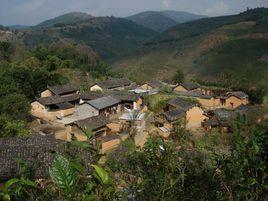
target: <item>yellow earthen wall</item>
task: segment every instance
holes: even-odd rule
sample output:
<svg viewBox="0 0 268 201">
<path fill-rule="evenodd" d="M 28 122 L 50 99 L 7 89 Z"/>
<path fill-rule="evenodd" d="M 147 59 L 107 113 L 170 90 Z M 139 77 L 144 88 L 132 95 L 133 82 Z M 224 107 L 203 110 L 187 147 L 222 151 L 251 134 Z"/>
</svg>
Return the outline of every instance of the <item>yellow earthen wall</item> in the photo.
<svg viewBox="0 0 268 201">
<path fill-rule="evenodd" d="M 189 91 L 182 86 L 180 85 L 176 87 L 175 86 L 174 91 L 180 92 L 184 92 Z"/>
<path fill-rule="evenodd" d="M 207 117 L 203 114 L 203 110 L 199 107 L 193 107 L 193 108 L 187 111 L 186 114 L 186 128 L 188 129 L 197 128 L 201 127 L 201 122 L 203 122 Z"/>
<path fill-rule="evenodd" d="M 197 98 L 198 102 L 200 103 L 202 107 L 206 107 L 208 108 L 212 107 L 216 107 L 220 106 L 220 99 L 214 98 L 209 99 Z"/>
<path fill-rule="evenodd" d="M 53 93 L 49 90 L 48 89 L 42 92 L 41 93 L 41 97 L 49 97 L 53 95 Z"/>
<path fill-rule="evenodd" d="M 153 88 L 147 84 L 144 84 L 139 87 L 142 89 L 147 90 L 151 90 Z"/>
<path fill-rule="evenodd" d="M 103 90 L 100 86 L 96 85 L 93 85 L 90 89 L 90 91 L 103 91 Z"/>
<path fill-rule="evenodd" d="M 53 121 L 57 119 L 57 117 L 62 117 L 70 115 L 74 113 L 75 107 L 64 110 L 52 111 L 48 111 L 47 108 L 39 103 L 40 102 L 34 101 L 36 102 L 31 103 L 31 114 L 34 116 L 47 121 Z"/>
<path fill-rule="evenodd" d="M 244 99 L 242 100 L 234 96 L 230 96 L 227 100 L 226 98 L 226 103 L 225 107 L 229 109 L 236 108 L 243 104 L 245 105 L 248 104 L 248 99 Z M 232 105 L 233 102 L 233 107 Z"/>
</svg>

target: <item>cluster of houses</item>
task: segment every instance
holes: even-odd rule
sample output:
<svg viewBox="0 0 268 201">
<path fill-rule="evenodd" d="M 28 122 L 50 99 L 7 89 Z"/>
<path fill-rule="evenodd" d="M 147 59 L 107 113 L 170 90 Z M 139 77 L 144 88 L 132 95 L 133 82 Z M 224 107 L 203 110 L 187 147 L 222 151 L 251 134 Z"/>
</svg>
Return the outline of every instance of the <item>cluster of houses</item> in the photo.
<svg viewBox="0 0 268 201">
<path fill-rule="evenodd" d="M 40 119 L 51 123 L 61 129 L 55 130 L 55 137 L 58 139 L 69 141 L 74 137 L 81 141 L 86 140 L 85 132 L 91 130 L 96 138 L 102 143 L 103 150 L 108 150 L 118 145 L 123 138 L 117 134 L 126 130 L 126 124 L 133 120 L 133 111 L 140 111 L 144 112 L 147 108 L 143 100 L 144 96 L 159 93 L 167 83 L 159 81 L 146 82 L 138 86 L 127 78 L 116 78 L 95 83 L 90 86 L 90 91 L 86 92 L 80 92 L 78 88 L 70 84 L 58 86 L 48 86 L 46 90 L 41 93 L 41 97 L 36 99 L 31 105 L 31 114 Z M 232 111 L 248 104 L 248 97 L 245 93 L 240 91 L 232 92 L 224 91 L 220 93 L 214 91 L 210 89 L 204 89 L 197 84 L 192 82 L 169 85 L 172 90 L 175 97 L 167 102 L 162 112 L 155 114 L 153 123 L 158 129 L 163 136 L 167 136 L 172 132 L 177 129 L 178 122 L 183 122 L 186 129 L 192 130 L 203 126 L 207 130 L 224 125 L 221 120 L 222 119 L 216 111 L 222 110 L 228 113 Z M 141 117 L 134 120 L 141 123 L 143 120 Z"/>
<path fill-rule="evenodd" d="M 227 133 L 230 126 L 230 120 L 236 117 L 237 111 L 243 112 L 247 106 L 248 102 L 248 96 L 242 92 L 214 91 L 210 89 L 205 89 L 194 83 L 182 83 L 168 86 L 172 89 L 171 96 L 172 98 L 167 101 L 161 112 L 155 113 L 151 113 L 153 117 L 148 120 L 145 113 L 148 110 L 145 101 L 145 96 L 159 93 L 163 90 L 166 83 L 158 81 L 145 82 L 139 86 L 125 78 L 117 79 L 110 79 L 96 83 L 90 86 L 90 90 L 86 92 L 82 92 L 76 87 L 70 84 L 57 86 L 48 86 L 35 101 L 31 103 L 31 114 L 38 119 L 41 125 L 49 125 L 54 128 L 53 132 L 46 133 L 45 130 L 41 130 L 37 133 L 27 138 L 20 138 L 0 139 L 0 155 L 2 159 L 0 162 L 0 176 L 7 179 L 18 174 L 19 170 L 15 159 L 20 158 L 34 162 L 37 160 L 43 162 L 42 169 L 48 170 L 53 158 L 52 152 L 56 151 L 60 152 L 66 149 L 65 143 L 74 138 L 80 141 L 88 140 L 85 133 L 91 130 L 95 140 L 101 144 L 102 153 L 117 147 L 123 141 L 128 138 L 131 131 L 131 127 L 135 127 L 135 131 L 141 135 L 144 133 L 150 133 L 151 125 L 163 138 L 167 138 L 170 134 L 178 129 L 182 126 L 187 129 L 192 130 L 203 127 L 205 130 L 209 130 L 217 126 Z M 46 176 L 47 171 L 36 172 L 36 177 L 41 178 Z M 87 157 L 90 162 L 90 156 L 85 156 Z M 41 170 L 37 166 L 36 170 Z M 148 121 L 150 126 L 146 125 Z"/>
<path fill-rule="evenodd" d="M 125 90 L 134 88 L 135 84 L 126 78 L 121 79 L 111 79 L 93 84 L 90 88 L 90 92 L 80 92 L 78 88 L 70 84 L 58 86 L 48 86 L 46 90 L 41 93 L 41 97 L 31 103 L 31 114 L 41 120 L 49 123 L 55 126 L 56 130 L 54 131 L 56 139 L 70 141 L 74 136 L 78 141 L 83 141 L 87 139 L 85 133 L 90 130 L 93 134 L 95 138 L 101 142 L 103 150 L 110 149 L 119 144 L 123 137 L 116 134 L 123 132 L 126 127 L 125 124 L 130 122 L 128 115 L 135 110 L 141 110 L 144 108 L 142 96 L 133 92 L 126 92 Z"/>
</svg>

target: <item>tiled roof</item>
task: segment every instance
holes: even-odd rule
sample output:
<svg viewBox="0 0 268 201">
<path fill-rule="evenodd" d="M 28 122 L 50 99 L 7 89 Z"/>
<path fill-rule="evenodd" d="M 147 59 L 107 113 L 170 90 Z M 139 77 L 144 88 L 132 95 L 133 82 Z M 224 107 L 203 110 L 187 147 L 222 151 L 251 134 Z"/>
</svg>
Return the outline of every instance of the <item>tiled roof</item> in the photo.
<svg viewBox="0 0 268 201">
<path fill-rule="evenodd" d="M 244 99 L 248 98 L 248 95 L 241 91 L 238 91 L 234 92 L 229 92 L 227 95 L 229 96 L 227 97 L 234 96 L 240 99 Z"/>
<path fill-rule="evenodd" d="M 59 104 L 65 102 L 65 100 L 61 97 L 59 95 L 55 95 L 53 96 L 38 98 L 37 99 L 38 102 L 43 105 L 46 106 L 57 104 Z"/>
<path fill-rule="evenodd" d="M 204 93 L 200 90 L 192 90 L 194 91 L 189 91 L 181 92 L 175 91 L 173 92 L 180 96 L 195 97 L 205 99 L 211 99 L 212 97 L 213 96 L 202 94 Z"/>
<path fill-rule="evenodd" d="M 94 91 L 90 92 L 87 92 L 81 93 L 80 98 L 83 100 L 92 100 L 100 98 L 104 96 L 105 96 L 105 94 L 97 92 L 93 92 Z"/>
<path fill-rule="evenodd" d="M 65 110 L 63 109 L 69 109 L 74 107 L 71 103 L 67 102 L 62 103 L 57 104 L 56 103 L 57 109 Z"/>
<path fill-rule="evenodd" d="M 80 95 L 78 94 L 73 94 L 71 95 L 62 97 L 66 103 L 67 102 L 76 101 L 80 99 Z"/>
<path fill-rule="evenodd" d="M 139 98 L 140 98 L 140 95 L 133 93 L 129 92 L 127 93 L 113 92 L 111 95 L 117 99 L 118 99 L 122 101 L 130 101 L 134 102 L 135 101 Z"/>
<path fill-rule="evenodd" d="M 132 84 L 132 81 L 128 80 L 130 79 L 124 78 L 117 78 L 119 79 L 114 78 L 113 79 L 109 79 L 101 82 L 95 83 L 98 85 L 103 88 L 107 89 L 111 89 L 115 88 L 128 86 Z"/>
<path fill-rule="evenodd" d="M 168 100 L 168 104 L 174 107 L 177 107 L 185 111 L 189 110 L 190 109 L 196 105 L 195 103 L 187 101 L 183 99 L 178 97 L 179 98 L 175 98 L 169 101 Z"/>
<path fill-rule="evenodd" d="M 213 110 L 213 112 L 217 117 L 219 120 L 224 121 L 233 119 L 235 117 L 235 113 L 232 111 L 227 110 L 222 108 L 217 109 Z"/>
<path fill-rule="evenodd" d="M 53 160 L 53 153 L 55 152 L 64 153 L 68 149 L 65 142 L 56 140 L 53 136 L 44 136 L 37 134 L 35 134 L 29 137 L 23 137 L 1 138 L 0 141 L 0 176 L 1 180 L 5 180 L 19 176 L 19 168 L 17 163 L 17 159 L 21 159 L 31 166 L 31 173 L 34 178 L 47 178 L 49 168 Z M 89 154 L 83 151 L 83 155 L 88 165 L 91 158 Z M 81 152 L 82 151 L 76 150 L 77 151 Z"/>
<path fill-rule="evenodd" d="M 181 118 L 185 117 L 186 114 L 185 111 L 179 108 L 176 108 L 176 109 L 165 112 L 163 114 L 166 118 L 167 120 L 171 122 L 181 119 Z"/>
<path fill-rule="evenodd" d="M 90 129 L 94 131 L 95 130 L 101 128 L 105 126 L 109 123 L 109 119 L 105 116 L 103 115 L 100 115 L 92 117 L 86 119 L 75 122 L 75 124 L 83 130 L 85 131 Z"/>
<path fill-rule="evenodd" d="M 208 119 L 206 120 L 202 123 L 204 127 L 205 125 L 205 127 L 210 126 L 215 127 L 220 125 L 220 123 L 217 119 L 213 118 L 212 119 Z"/>
<path fill-rule="evenodd" d="M 66 84 L 66 85 L 48 86 L 48 88 L 49 90 L 53 92 L 53 93 L 57 95 L 61 95 L 70 93 L 74 93 L 74 92 L 78 91 L 78 88 L 70 84 Z"/>
<path fill-rule="evenodd" d="M 116 98 L 112 96 L 107 96 L 103 97 L 89 101 L 87 101 L 88 104 L 99 110 L 107 108 L 107 107 L 111 107 L 120 103 L 120 102 L 121 101 Z"/>
<path fill-rule="evenodd" d="M 147 84 L 153 88 L 161 88 L 163 85 L 163 83 L 159 81 L 150 81 L 145 83 Z"/>
<path fill-rule="evenodd" d="M 197 83 L 191 82 L 186 82 L 179 84 L 185 88 L 185 89 L 189 90 L 193 90 L 199 88 L 199 85 Z"/>
</svg>

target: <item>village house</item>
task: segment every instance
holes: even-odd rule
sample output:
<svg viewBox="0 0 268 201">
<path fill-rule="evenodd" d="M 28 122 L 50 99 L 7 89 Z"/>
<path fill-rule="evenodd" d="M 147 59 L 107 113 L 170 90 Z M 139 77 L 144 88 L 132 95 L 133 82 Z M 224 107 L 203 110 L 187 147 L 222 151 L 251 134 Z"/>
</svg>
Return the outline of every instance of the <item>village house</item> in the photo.
<svg viewBox="0 0 268 201">
<path fill-rule="evenodd" d="M 65 100 L 64 98 L 59 96 L 60 95 L 53 95 L 53 96 L 38 98 L 33 102 L 31 104 L 31 114 L 36 117 L 42 119 L 46 121 L 53 121 L 57 119 L 61 119 L 63 117 L 70 115 L 74 113 L 75 109 L 74 105 L 73 105 Z"/>
<path fill-rule="evenodd" d="M 140 85 L 139 88 L 145 90 L 161 89 L 163 87 L 163 83 L 160 81 L 148 81 L 150 82 L 146 82 Z"/>
<path fill-rule="evenodd" d="M 41 97 L 47 97 L 55 95 L 58 95 L 64 97 L 64 96 L 68 96 L 72 95 L 77 94 L 79 93 L 79 89 L 76 87 L 70 84 L 65 84 L 67 85 L 48 86 L 47 85 L 47 89 L 45 91 L 41 92 Z"/>
<path fill-rule="evenodd" d="M 109 118 L 102 114 L 97 116 L 92 117 L 75 122 L 67 126 L 67 132 L 65 132 L 65 135 L 56 135 L 56 138 L 62 140 L 71 141 L 71 138 L 74 137 L 79 141 L 86 141 L 87 139 L 87 135 L 86 137 L 85 132 L 91 131 L 96 142 L 100 143 L 101 147 L 101 153 L 104 153 L 108 151 L 117 147 L 121 142 L 122 141 L 119 135 L 115 134 L 113 134 L 108 126 L 110 122 Z"/>
<path fill-rule="evenodd" d="M 179 126 L 183 127 L 184 122 L 186 115 L 185 111 L 180 108 L 176 108 L 169 111 L 163 112 L 155 116 L 155 124 L 159 129 L 159 133 L 165 138 L 167 138 L 172 131 L 178 131 Z"/>
<path fill-rule="evenodd" d="M 197 104 L 193 102 L 185 100 L 179 97 L 168 101 L 166 110 L 164 111 L 171 111 L 175 109 L 179 109 L 183 110 L 186 114 L 185 119 L 186 125 L 186 129 L 193 129 L 201 127 L 201 123 L 207 118 L 203 113 L 204 113 L 203 109 Z"/>
<path fill-rule="evenodd" d="M 92 109 L 92 111 L 98 111 L 98 114 L 104 114 L 105 116 L 109 116 L 111 115 L 120 113 L 122 110 L 121 104 L 121 100 L 118 99 L 110 95 L 111 96 L 107 96 L 96 99 L 89 101 L 85 102 L 90 105 Z"/>
<path fill-rule="evenodd" d="M 207 111 L 205 114 L 208 118 L 203 121 L 205 122 L 202 122 L 202 127 L 203 125 L 204 129 L 209 131 L 210 129 L 218 127 L 223 132 L 230 132 L 231 130 L 232 123 L 235 119 L 237 117 L 237 113 L 235 111 L 229 110 L 222 108 L 217 108 L 219 109 L 211 110 Z"/>
<path fill-rule="evenodd" d="M 99 116 L 94 116 L 89 118 L 78 121 L 71 124 L 71 133 L 73 133 L 79 141 L 84 141 L 88 139 L 84 133 L 90 130 L 91 131 L 92 131 L 94 139 L 95 138 L 97 138 L 101 137 L 106 136 L 108 128 L 107 125 L 109 122 L 109 118 L 108 118 L 104 115 L 97 115 Z"/>
<path fill-rule="evenodd" d="M 124 90 L 128 88 L 128 87 L 132 87 L 134 84 L 133 82 L 126 78 L 117 78 L 119 79 L 114 78 L 113 79 L 109 79 L 104 81 L 93 84 L 90 88 L 90 91 L 98 91 L 103 92 L 109 90 Z"/>
<path fill-rule="evenodd" d="M 221 107 L 229 109 L 234 109 L 240 106 L 241 105 L 245 105 L 249 104 L 248 95 L 241 91 L 233 92 L 229 92 L 225 95 L 221 96 L 213 96 L 206 94 L 204 94 L 204 92 L 200 90 L 194 90 L 192 91 L 174 91 L 175 94 L 181 97 L 190 97 L 195 99 L 199 102 L 202 107 L 207 108 L 216 108 Z"/>
<path fill-rule="evenodd" d="M 192 82 L 184 82 L 186 83 L 181 83 L 177 85 L 174 89 L 174 92 L 184 92 L 197 90 L 201 90 L 200 86 L 196 83 Z"/>
<path fill-rule="evenodd" d="M 249 99 L 248 95 L 241 91 L 237 91 L 235 92 L 231 92 L 227 93 L 227 97 L 223 103 L 222 106 L 223 104 L 226 108 L 230 109 L 233 109 L 238 107 L 242 105 L 247 105 L 249 103 Z"/>
<path fill-rule="evenodd" d="M 0 141 L 0 183 L 12 178 L 18 178 L 20 175 L 20 169 L 18 164 L 17 159 L 21 159 L 28 164 L 31 170 L 31 177 L 35 179 L 44 179 L 49 178 L 49 166 L 50 168 L 54 157 L 53 153 L 57 152 L 63 154 L 67 151 L 70 151 L 70 149 L 65 142 L 55 139 L 53 135 L 48 136 L 44 136 L 39 134 L 33 134 L 28 137 L 21 137 L 1 138 Z M 90 152 L 76 150 L 76 153 L 83 157 L 85 161 L 86 167 L 89 171 L 91 162 L 91 156 Z"/>
<path fill-rule="evenodd" d="M 143 105 L 143 99 L 141 95 L 129 92 L 127 93 L 112 93 L 112 96 L 121 101 L 120 103 L 122 108 L 124 108 L 124 110 L 133 110 L 142 109 Z"/>
</svg>

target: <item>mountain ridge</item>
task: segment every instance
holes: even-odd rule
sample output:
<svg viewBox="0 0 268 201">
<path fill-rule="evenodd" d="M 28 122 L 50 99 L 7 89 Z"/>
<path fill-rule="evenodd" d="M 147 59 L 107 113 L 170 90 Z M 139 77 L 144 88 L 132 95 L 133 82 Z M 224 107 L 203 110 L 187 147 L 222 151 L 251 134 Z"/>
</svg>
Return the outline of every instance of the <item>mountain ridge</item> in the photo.
<svg viewBox="0 0 268 201">
<path fill-rule="evenodd" d="M 51 19 L 46 20 L 32 27 L 49 27 L 53 26 L 57 24 L 68 24 L 78 22 L 83 20 L 87 20 L 93 18 L 93 16 L 88 14 L 84 12 L 71 12 L 61 15 L 58 16 Z"/>
<path fill-rule="evenodd" d="M 175 25 L 179 23 L 182 23 L 207 17 L 207 16 L 193 14 L 188 12 L 180 11 L 169 10 L 166 10 L 162 11 L 146 11 L 135 14 L 131 16 L 130 16 L 126 18 L 133 21 L 136 23 L 144 26 L 158 32 L 162 32 Z"/>
</svg>

